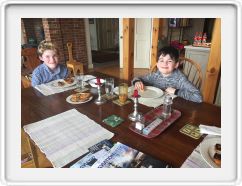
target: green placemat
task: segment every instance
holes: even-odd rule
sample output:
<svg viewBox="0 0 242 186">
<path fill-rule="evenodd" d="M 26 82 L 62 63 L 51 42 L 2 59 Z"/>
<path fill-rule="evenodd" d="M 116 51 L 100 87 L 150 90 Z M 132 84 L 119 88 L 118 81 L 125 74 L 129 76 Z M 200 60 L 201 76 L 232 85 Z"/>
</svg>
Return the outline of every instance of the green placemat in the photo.
<svg viewBox="0 0 242 186">
<path fill-rule="evenodd" d="M 120 106 L 123 106 L 131 102 L 132 101 L 128 100 L 124 103 L 122 103 L 118 100 L 120 99 L 117 99 L 112 102 Z"/>
<path fill-rule="evenodd" d="M 108 117 L 103 120 L 103 122 L 110 126 L 115 127 L 122 123 L 124 120 L 120 117 L 116 115 L 112 115 Z"/>
</svg>

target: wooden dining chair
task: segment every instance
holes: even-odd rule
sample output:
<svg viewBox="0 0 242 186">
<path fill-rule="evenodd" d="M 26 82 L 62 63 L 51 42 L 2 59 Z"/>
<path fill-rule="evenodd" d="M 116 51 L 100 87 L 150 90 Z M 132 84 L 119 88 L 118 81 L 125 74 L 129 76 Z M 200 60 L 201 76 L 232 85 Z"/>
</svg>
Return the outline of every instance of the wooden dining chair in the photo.
<svg viewBox="0 0 242 186">
<path fill-rule="evenodd" d="M 23 48 L 21 52 L 22 62 L 23 68 L 22 66 L 21 73 L 21 87 L 23 88 L 27 88 L 31 86 L 31 80 L 28 78 L 31 73 L 32 73 L 35 68 L 41 64 L 41 62 L 37 54 L 37 49 L 35 48 Z"/>
<path fill-rule="evenodd" d="M 37 54 L 37 49 L 35 48 L 24 48 L 26 49 L 22 49 L 21 54 L 21 55 L 23 58 L 23 64 L 25 67 L 26 68 L 31 72 L 39 65 L 41 64 L 41 62 Z"/>
<path fill-rule="evenodd" d="M 72 43 L 70 42 L 68 42 L 67 45 L 69 57 L 69 59 L 66 63 L 67 67 L 69 71 L 69 73 L 70 71 L 72 75 L 75 75 L 79 69 L 80 74 L 81 73 L 85 72 L 84 71 L 83 64 L 73 59 L 72 50 Z"/>
<path fill-rule="evenodd" d="M 194 61 L 188 58 L 182 57 L 180 57 L 179 60 L 179 67 L 178 67 L 187 77 L 189 81 L 193 83 L 193 85 L 197 87 L 200 91 L 201 88 L 202 82 L 202 71 L 200 65 L 198 64 Z M 154 72 L 157 71 L 157 67 L 156 65 L 151 68 L 150 72 Z"/>
<path fill-rule="evenodd" d="M 193 85 L 197 87 L 200 91 L 202 83 L 202 71 L 200 65 L 196 62 L 195 61 L 188 58 L 182 57 L 179 58 L 179 64 L 180 62 L 179 68 L 187 77 L 189 81 L 193 83 Z"/>
</svg>

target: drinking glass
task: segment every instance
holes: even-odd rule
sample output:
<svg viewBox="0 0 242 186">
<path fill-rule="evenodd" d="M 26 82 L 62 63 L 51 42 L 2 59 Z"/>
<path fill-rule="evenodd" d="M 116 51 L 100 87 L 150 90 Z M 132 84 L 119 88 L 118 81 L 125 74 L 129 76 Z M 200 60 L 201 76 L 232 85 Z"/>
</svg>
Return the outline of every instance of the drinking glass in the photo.
<svg viewBox="0 0 242 186">
<path fill-rule="evenodd" d="M 121 83 L 119 86 L 119 102 L 121 103 L 125 103 L 128 97 L 128 84 L 124 83 Z"/>
<path fill-rule="evenodd" d="M 83 73 L 78 73 L 75 75 L 76 85 L 79 90 L 82 90 L 83 88 L 83 80 L 84 76 Z"/>
<path fill-rule="evenodd" d="M 113 95 L 114 85 L 114 79 L 112 78 L 106 78 L 105 81 L 105 91 L 107 95 Z"/>
</svg>

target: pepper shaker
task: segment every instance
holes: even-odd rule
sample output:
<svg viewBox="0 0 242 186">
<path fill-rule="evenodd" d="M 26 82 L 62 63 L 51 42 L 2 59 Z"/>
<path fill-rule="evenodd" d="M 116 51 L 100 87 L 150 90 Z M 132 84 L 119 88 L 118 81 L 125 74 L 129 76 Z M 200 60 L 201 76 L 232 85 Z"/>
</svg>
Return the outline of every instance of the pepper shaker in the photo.
<svg viewBox="0 0 242 186">
<path fill-rule="evenodd" d="M 171 108 L 173 101 L 172 103 L 172 99 L 171 95 L 167 94 L 164 98 L 163 109 L 162 116 L 165 118 L 169 117 L 171 114 L 172 108 Z"/>
</svg>

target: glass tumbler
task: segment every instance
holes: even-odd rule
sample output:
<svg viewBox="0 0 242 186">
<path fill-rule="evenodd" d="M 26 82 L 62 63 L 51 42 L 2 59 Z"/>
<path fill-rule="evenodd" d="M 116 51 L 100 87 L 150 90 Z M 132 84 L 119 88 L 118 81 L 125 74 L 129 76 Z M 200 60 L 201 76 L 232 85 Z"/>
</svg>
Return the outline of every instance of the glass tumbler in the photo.
<svg viewBox="0 0 242 186">
<path fill-rule="evenodd" d="M 76 84 L 77 88 L 81 90 L 83 89 L 83 81 L 84 75 L 81 73 L 77 73 L 75 76 Z"/>
<path fill-rule="evenodd" d="M 106 78 L 105 81 L 105 91 L 107 95 L 113 95 L 114 85 L 114 78 Z"/>
<path fill-rule="evenodd" d="M 119 86 L 119 102 L 121 103 L 125 103 L 127 101 L 128 97 L 128 84 L 124 83 L 121 83 Z"/>
</svg>

